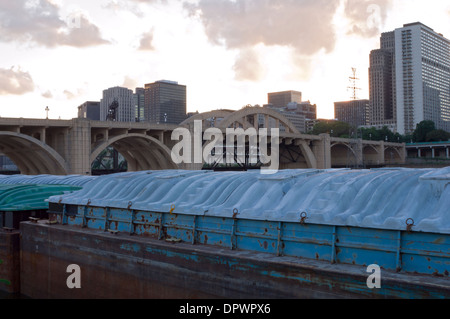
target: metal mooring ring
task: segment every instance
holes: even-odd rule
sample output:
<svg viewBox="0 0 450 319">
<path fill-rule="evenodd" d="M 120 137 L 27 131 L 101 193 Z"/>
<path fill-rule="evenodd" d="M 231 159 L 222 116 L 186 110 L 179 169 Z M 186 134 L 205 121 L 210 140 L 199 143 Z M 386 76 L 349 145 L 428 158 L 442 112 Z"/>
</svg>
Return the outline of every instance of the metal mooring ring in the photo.
<svg viewBox="0 0 450 319">
<path fill-rule="evenodd" d="M 414 225 L 414 220 L 412 218 L 408 218 L 406 221 L 407 229 L 409 231 L 411 230 Z"/>
<path fill-rule="evenodd" d="M 239 209 L 235 208 L 233 210 L 233 218 L 237 218 L 236 217 L 238 214 L 238 210 Z"/>
<path fill-rule="evenodd" d="M 306 212 L 302 212 L 300 215 L 301 218 L 300 223 L 303 224 L 304 224 L 307 217 L 307 213 Z"/>
</svg>

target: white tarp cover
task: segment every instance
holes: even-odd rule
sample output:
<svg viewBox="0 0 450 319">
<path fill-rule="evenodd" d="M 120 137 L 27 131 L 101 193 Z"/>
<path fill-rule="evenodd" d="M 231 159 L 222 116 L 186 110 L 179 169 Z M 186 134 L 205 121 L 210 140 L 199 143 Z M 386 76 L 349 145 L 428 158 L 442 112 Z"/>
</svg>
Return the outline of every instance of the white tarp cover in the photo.
<svg viewBox="0 0 450 319">
<path fill-rule="evenodd" d="M 324 170 L 311 169 L 283 170 L 271 175 L 263 175 L 259 170 L 244 172 L 185 171 L 179 170 L 138 172 L 117 174 L 99 177 L 84 185 L 82 190 L 67 195 L 51 197 L 50 201 L 76 205 L 86 205 L 90 199 L 90 206 L 126 208 L 131 201 L 133 209 L 160 212 L 169 212 L 174 204 L 173 213 L 231 217 L 236 208 L 238 212 L 237 218 L 276 221 L 300 221 L 302 212 L 306 212 L 306 223 L 402 230 L 406 229 L 406 221 L 411 218 L 415 222 L 412 230 L 450 234 L 450 167 L 441 169 L 388 168 L 364 170 L 334 169 Z"/>
</svg>

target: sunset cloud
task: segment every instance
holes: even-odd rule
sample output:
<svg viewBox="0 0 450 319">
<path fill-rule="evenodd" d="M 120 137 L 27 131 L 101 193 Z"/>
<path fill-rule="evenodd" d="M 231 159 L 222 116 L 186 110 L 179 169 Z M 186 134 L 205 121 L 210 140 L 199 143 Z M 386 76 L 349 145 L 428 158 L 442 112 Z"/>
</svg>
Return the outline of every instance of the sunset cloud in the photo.
<svg viewBox="0 0 450 319">
<path fill-rule="evenodd" d="M 350 23 L 350 28 L 349 33 L 368 37 L 374 37 L 379 35 L 386 20 L 388 11 L 391 9 L 392 4 L 392 0 L 347 0 L 345 6 L 345 14 Z"/>
<path fill-rule="evenodd" d="M 21 70 L 20 68 L 12 67 L 14 68 L 6 69 L 0 68 L 0 95 L 22 95 L 34 91 L 35 86 L 32 78 L 30 74 Z"/>
<path fill-rule="evenodd" d="M 245 81 L 256 81 L 261 79 L 263 71 L 263 67 L 260 62 L 258 54 L 254 49 L 250 48 L 246 48 L 241 50 L 236 59 L 233 69 L 235 72 L 235 76 L 236 80 Z"/>
<path fill-rule="evenodd" d="M 137 17 L 141 18 L 145 15 L 144 14 L 140 9 L 137 4 L 136 4 L 132 2 L 137 2 L 135 1 L 115 0 L 114 1 L 110 1 L 102 6 L 103 8 L 112 10 L 113 12 L 126 11 L 130 12 L 137 16 Z"/>
<path fill-rule="evenodd" d="M 79 89 L 76 90 L 76 92 L 73 92 L 69 90 L 64 90 L 63 93 L 65 95 L 66 99 L 71 100 L 75 99 L 83 95 L 84 91 L 84 90 L 79 88 Z"/>
<path fill-rule="evenodd" d="M 132 90 L 134 91 L 136 87 L 140 86 L 139 85 L 139 83 L 134 79 L 128 76 L 125 76 L 124 81 L 121 86 Z"/>
<path fill-rule="evenodd" d="M 50 99 L 53 98 L 53 95 L 50 90 L 48 90 L 42 93 L 41 94 L 42 97 Z"/>
<path fill-rule="evenodd" d="M 311 56 L 321 51 L 329 52 L 333 51 L 336 42 L 332 21 L 339 4 L 339 0 L 242 0 L 238 1 L 220 0 L 200 0 L 197 4 L 187 3 L 184 6 L 191 16 L 199 19 L 203 25 L 206 35 L 211 43 L 223 46 L 229 49 L 235 49 L 244 50 L 238 55 L 234 68 L 238 79 L 257 79 L 262 70 L 258 68 L 257 60 L 253 60 L 252 67 L 247 66 L 242 60 L 248 60 L 249 54 L 257 56 L 247 48 L 261 44 L 268 46 L 285 46 L 293 49 L 294 55 Z M 307 58 L 300 61 L 309 61 Z"/>
<path fill-rule="evenodd" d="M 145 51 L 153 51 L 154 49 L 153 42 L 154 32 L 155 31 L 151 30 L 147 32 L 146 32 L 141 36 L 140 43 L 138 50 Z"/>
<path fill-rule="evenodd" d="M 220 0 L 200 0 L 198 4 L 185 4 L 185 8 L 189 10 L 190 14 L 198 16 L 203 24 L 206 33 L 210 41 L 216 44 L 223 44 L 228 48 L 242 48 L 262 43 L 268 46 L 279 45 L 292 47 L 302 54 L 313 54 L 321 50 L 332 51 L 334 47 L 335 37 L 331 21 L 340 1 L 335 0 L 242 0 L 238 1 Z"/>
<path fill-rule="evenodd" d="M 105 44 L 109 42 L 102 38 L 98 27 L 90 22 L 87 18 L 80 14 L 62 18 L 59 13 L 59 7 L 48 0 L 38 0 L 34 1 L 18 0 L 13 1 L 0 1 L 0 41 L 6 42 L 32 43 L 47 47 L 55 47 L 60 45 L 64 45 L 76 47 L 83 47 Z"/>
</svg>

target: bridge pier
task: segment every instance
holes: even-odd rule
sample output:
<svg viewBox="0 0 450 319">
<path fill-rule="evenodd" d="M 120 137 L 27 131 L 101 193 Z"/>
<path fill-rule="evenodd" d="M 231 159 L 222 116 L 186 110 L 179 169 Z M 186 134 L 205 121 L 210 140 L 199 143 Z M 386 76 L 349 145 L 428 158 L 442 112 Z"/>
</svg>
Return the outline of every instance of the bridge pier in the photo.
<svg viewBox="0 0 450 319">
<path fill-rule="evenodd" d="M 316 164 L 318 169 L 327 169 L 331 168 L 331 138 L 329 134 L 320 134 L 321 139 L 320 140 L 316 140 L 312 142 L 312 150 L 315 156 L 316 160 Z"/>
<path fill-rule="evenodd" d="M 90 161 L 91 149 L 91 128 L 90 121 L 82 120 L 74 120 L 72 128 L 69 130 L 67 139 L 68 145 L 68 151 L 69 153 L 66 159 L 70 168 L 69 174 L 76 174 L 87 175 L 91 174 L 91 165 Z"/>
</svg>

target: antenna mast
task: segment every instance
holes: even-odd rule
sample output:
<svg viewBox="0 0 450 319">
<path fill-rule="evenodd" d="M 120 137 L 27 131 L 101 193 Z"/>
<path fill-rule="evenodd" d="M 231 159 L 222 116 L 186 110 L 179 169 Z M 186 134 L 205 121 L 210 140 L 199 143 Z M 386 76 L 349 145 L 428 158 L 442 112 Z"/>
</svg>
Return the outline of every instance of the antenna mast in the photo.
<svg viewBox="0 0 450 319">
<path fill-rule="evenodd" d="M 351 89 L 353 93 L 352 95 L 352 99 L 355 100 L 359 99 L 358 98 L 357 95 L 357 91 L 361 89 L 362 88 L 357 87 L 357 82 L 359 79 L 356 75 L 356 68 L 352 68 L 352 76 L 349 77 L 350 83 L 351 81 L 351 86 L 348 87 L 348 89 Z"/>
</svg>

